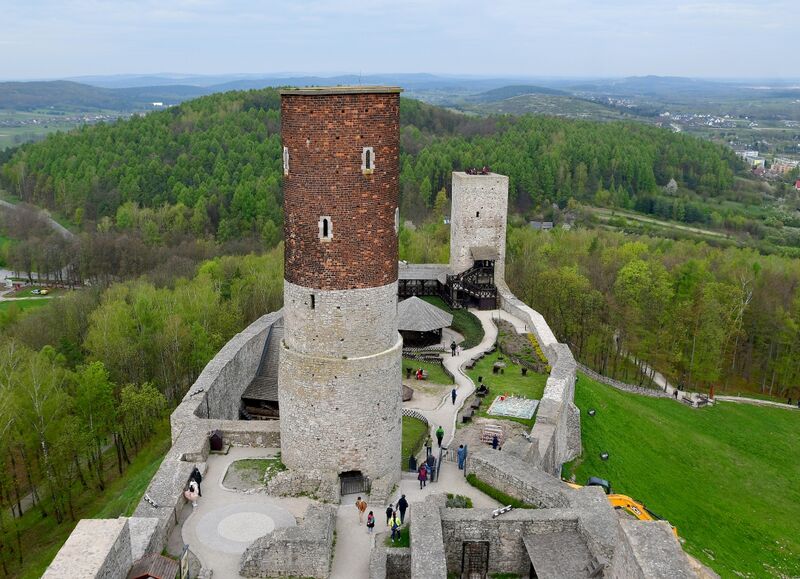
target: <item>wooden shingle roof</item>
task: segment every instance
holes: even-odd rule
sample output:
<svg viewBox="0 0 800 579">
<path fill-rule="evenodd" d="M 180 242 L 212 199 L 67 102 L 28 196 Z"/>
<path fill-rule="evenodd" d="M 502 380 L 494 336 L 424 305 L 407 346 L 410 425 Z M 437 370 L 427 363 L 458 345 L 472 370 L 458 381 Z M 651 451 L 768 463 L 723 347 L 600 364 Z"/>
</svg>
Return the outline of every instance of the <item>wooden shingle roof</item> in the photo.
<svg viewBox="0 0 800 579">
<path fill-rule="evenodd" d="M 427 332 L 437 330 L 452 325 L 453 316 L 437 307 L 432 305 L 417 297 L 411 297 L 404 300 L 398 304 L 398 329 L 402 331 L 412 331 Z"/>
</svg>

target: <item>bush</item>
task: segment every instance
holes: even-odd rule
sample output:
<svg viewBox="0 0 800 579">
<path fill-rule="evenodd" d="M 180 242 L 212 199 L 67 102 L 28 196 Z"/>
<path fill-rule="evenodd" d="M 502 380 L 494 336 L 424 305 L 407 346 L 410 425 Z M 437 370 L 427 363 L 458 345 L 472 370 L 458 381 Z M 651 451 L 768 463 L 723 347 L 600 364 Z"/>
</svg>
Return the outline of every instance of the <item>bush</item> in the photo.
<svg viewBox="0 0 800 579">
<path fill-rule="evenodd" d="M 471 498 L 461 495 L 455 495 L 451 493 L 447 493 L 447 497 L 446 508 L 473 508 L 473 503 Z"/>
</svg>

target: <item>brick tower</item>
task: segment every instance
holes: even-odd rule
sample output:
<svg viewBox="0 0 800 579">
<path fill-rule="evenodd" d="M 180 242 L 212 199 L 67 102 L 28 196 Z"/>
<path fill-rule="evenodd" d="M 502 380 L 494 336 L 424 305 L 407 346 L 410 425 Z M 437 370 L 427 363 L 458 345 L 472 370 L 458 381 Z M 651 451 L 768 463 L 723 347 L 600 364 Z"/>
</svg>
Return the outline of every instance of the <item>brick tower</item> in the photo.
<svg viewBox="0 0 800 579">
<path fill-rule="evenodd" d="M 358 86 L 286 90 L 281 92 L 285 217 L 284 343 L 279 372 L 279 393 L 282 461 L 291 469 L 344 473 L 359 472 L 373 479 L 399 479 L 401 443 L 401 370 L 402 342 L 397 330 L 399 125 L 399 88 Z"/>
</svg>

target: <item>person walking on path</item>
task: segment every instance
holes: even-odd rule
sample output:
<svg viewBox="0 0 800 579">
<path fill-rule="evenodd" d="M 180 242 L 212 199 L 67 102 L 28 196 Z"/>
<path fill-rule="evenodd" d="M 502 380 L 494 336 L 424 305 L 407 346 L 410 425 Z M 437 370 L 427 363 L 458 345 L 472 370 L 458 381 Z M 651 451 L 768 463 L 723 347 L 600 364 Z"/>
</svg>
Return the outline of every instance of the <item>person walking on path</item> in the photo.
<svg viewBox="0 0 800 579">
<path fill-rule="evenodd" d="M 369 511 L 369 513 L 367 517 L 367 524 L 368 534 L 372 534 L 374 529 L 375 523 L 375 518 L 373 512 L 374 511 Z"/>
<path fill-rule="evenodd" d="M 393 507 L 391 504 L 387 507 L 386 512 L 387 522 L 387 526 L 391 525 L 390 524 L 393 513 Z"/>
<path fill-rule="evenodd" d="M 432 454 L 427 457 L 426 462 L 426 470 L 430 480 L 433 481 L 434 471 L 436 460 Z"/>
<path fill-rule="evenodd" d="M 420 484 L 420 489 L 426 486 L 427 476 L 427 470 L 425 464 L 424 464 L 419 467 L 418 475 L 418 479 Z M 387 510 L 387 515 L 389 514 L 389 510 Z"/>
<path fill-rule="evenodd" d="M 394 544 L 396 538 L 399 538 L 400 521 L 395 513 L 392 517 L 390 525 L 391 531 L 391 539 Z"/>
<path fill-rule="evenodd" d="M 499 443 L 499 439 L 497 435 L 498 434 L 494 434 L 492 440 L 492 448 L 495 450 L 497 450 Z"/>
<path fill-rule="evenodd" d="M 367 503 L 359 496 L 356 501 L 355 505 L 358 511 L 359 525 L 363 524 L 363 518 L 367 508 Z"/>
<path fill-rule="evenodd" d="M 440 425 L 435 432 L 436 438 L 437 438 L 438 446 L 441 448 L 444 435 L 444 430 L 442 426 Z"/>
<path fill-rule="evenodd" d="M 432 441 L 430 435 L 428 435 L 425 442 L 426 453 L 426 457 L 432 454 Z"/>
<path fill-rule="evenodd" d="M 456 355 L 457 344 L 456 344 L 455 340 L 453 340 L 450 345 L 451 353 L 451 354 L 454 358 Z"/>
<path fill-rule="evenodd" d="M 400 514 L 400 521 L 401 525 L 404 524 L 404 520 L 406 511 L 409 505 L 404 494 L 403 494 L 397 504 L 398 509 Z"/>
<path fill-rule="evenodd" d="M 463 444 L 459 446 L 457 453 L 458 468 L 463 471 L 466 457 L 466 449 Z"/>
<path fill-rule="evenodd" d="M 454 387 L 451 392 L 451 396 L 453 405 L 455 405 L 457 396 L 457 391 L 455 387 Z"/>
</svg>

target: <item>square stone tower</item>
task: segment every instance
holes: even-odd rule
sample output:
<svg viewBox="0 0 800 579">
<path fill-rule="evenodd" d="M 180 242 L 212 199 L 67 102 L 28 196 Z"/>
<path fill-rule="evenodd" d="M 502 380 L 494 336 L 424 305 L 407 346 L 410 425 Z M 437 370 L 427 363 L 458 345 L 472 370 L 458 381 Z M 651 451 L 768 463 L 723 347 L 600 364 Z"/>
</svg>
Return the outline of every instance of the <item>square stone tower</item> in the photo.
<svg viewBox="0 0 800 579">
<path fill-rule="evenodd" d="M 401 379 L 402 341 L 397 329 L 399 133 L 399 87 L 325 87 L 281 91 L 281 105 L 285 210 L 284 342 L 278 374 L 282 460 L 291 469 L 359 473 L 373 478 L 399 479 L 401 443 Z"/>
<path fill-rule="evenodd" d="M 506 230 L 508 206 L 508 176 L 492 173 L 485 175 L 470 175 L 464 172 L 452 172 L 452 195 L 450 253 L 450 274 L 458 274 L 472 267 L 477 258 L 486 257 L 486 249 L 493 251 L 495 259 L 494 269 L 496 282 L 504 279 L 506 243 Z"/>
</svg>

